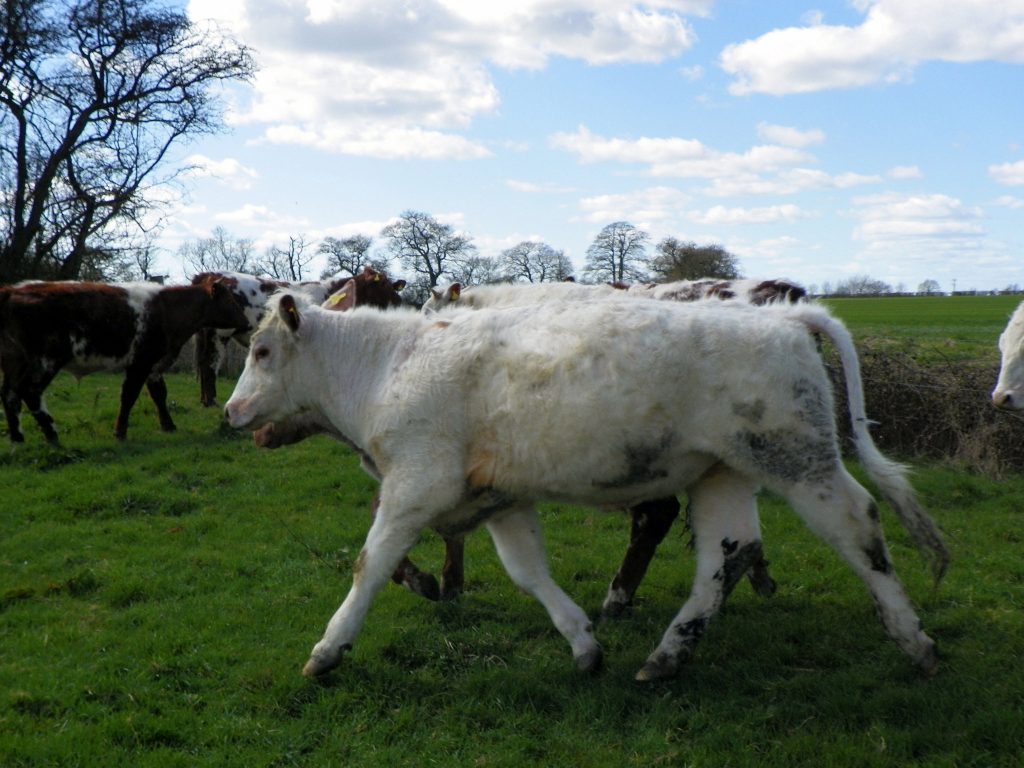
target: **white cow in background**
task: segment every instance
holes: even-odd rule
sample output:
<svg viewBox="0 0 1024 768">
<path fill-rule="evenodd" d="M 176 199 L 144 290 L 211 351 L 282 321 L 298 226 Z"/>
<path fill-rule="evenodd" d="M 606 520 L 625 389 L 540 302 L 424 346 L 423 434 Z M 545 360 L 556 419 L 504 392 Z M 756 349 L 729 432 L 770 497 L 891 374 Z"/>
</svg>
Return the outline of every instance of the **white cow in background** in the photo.
<svg viewBox="0 0 1024 768">
<path fill-rule="evenodd" d="M 595 506 L 632 504 L 685 491 L 690 495 L 697 565 L 692 593 L 637 676 L 642 681 L 672 676 L 691 654 L 712 617 L 758 551 L 757 536 L 733 516 L 731 472 L 781 493 L 813 531 L 835 548 L 870 589 L 887 632 L 926 674 L 937 669 L 937 655 L 892 567 L 872 497 L 846 472 L 839 453 L 829 380 L 810 332 L 825 333 L 839 349 L 846 376 L 853 432 L 860 461 L 940 577 L 949 559 L 939 532 L 918 503 L 902 469 L 879 454 L 868 433 L 857 359 L 848 331 L 822 308 L 798 305 L 754 309 L 726 303 L 699 307 L 671 302 L 594 301 L 434 315 L 356 309 L 342 314 L 304 305 L 287 292 L 274 301 L 252 343 L 244 370 L 224 411 L 233 428 L 253 429 L 303 413 L 314 413 L 360 451 L 367 469 L 381 480 L 380 507 L 354 568 L 353 584 L 303 670 L 318 676 L 337 666 L 357 636 L 373 599 L 426 526 L 454 535 L 485 524 L 513 581 L 541 602 L 571 647 L 579 669 L 593 670 L 603 655 L 586 614 L 551 580 L 534 505 L 547 499 Z"/>
<path fill-rule="evenodd" d="M 1015 410 L 1024 409 L 1024 303 L 1021 303 L 1011 317 L 1004 331 L 1000 336 L 998 344 L 1001 354 L 1001 365 L 997 383 L 992 395 L 993 404 L 1000 408 Z"/>
</svg>

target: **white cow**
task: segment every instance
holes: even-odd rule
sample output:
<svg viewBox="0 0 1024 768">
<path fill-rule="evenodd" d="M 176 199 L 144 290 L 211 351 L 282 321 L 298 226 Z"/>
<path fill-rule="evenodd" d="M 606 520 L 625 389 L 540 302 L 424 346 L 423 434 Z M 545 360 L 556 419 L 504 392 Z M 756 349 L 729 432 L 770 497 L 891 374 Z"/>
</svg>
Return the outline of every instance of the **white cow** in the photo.
<svg viewBox="0 0 1024 768">
<path fill-rule="evenodd" d="M 892 567 L 871 495 L 845 471 L 838 448 L 829 380 L 810 332 L 825 333 L 839 349 L 846 376 L 853 432 L 861 462 L 941 577 L 949 558 L 939 532 L 918 503 L 901 467 L 881 456 L 868 435 L 857 358 L 848 331 L 822 308 L 810 306 L 751 308 L 726 303 L 699 307 L 671 302 L 581 302 L 436 315 L 366 310 L 339 313 L 300 304 L 287 292 L 277 299 L 252 342 L 246 366 L 225 409 L 231 426 L 249 430 L 308 411 L 330 425 L 361 452 L 366 468 L 381 480 L 380 507 L 355 565 L 352 587 L 312 652 L 303 672 L 314 677 L 335 668 L 355 640 L 373 599 L 426 526 L 453 535 L 485 524 L 514 583 L 540 600 L 571 647 L 579 669 L 596 669 L 603 655 L 586 614 L 552 581 L 547 568 L 535 505 L 546 499 L 589 505 L 628 505 L 685 491 L 690 496 L 697 565 L 692 593 L 637 676 L 642 681 L 672 676 L 691 654 L 711 618 L 759 550 L 757 531 L 744 530 L 745 517 L 735 518 L 733 472 L 749 480 L 739 485 L 745 498 L 749 483 L 761 484 L 784 496 L 812 530 L 838 551 L 872 592 L 887 632 L 925 673 L 935 671 L 937 655 Z"/>
<path fill-rule="evenodd" d="M 1021 303 L 1011 317 L 998 342 L 1001 355 L 1001 366 L 996 386 L 992 394 L 992 403 L 999 408 L 1018 410 L 1024 409 L 1024 303 Z"/>
<path fill-rule="evenodd" d="M 728 279 L 707 278 L 666 283 L 638 283 L 627 288 L 603 284 L 591 285 L 568 282 L 556 283 L 503 283 L 463 288 L 458 282 L 441 289 L 432 289 L 432 294 L 424 306 L 426 312 L 446 311 L 455 308 L 472 309 L 528 306 L 553 302 L 592 300 L 623 300 L 648 299 L 683 302 L 708 301 L 734 301 L 758 306 L 799 301 L 806 297 L 806 291 L 794 282 L 778 279 Z M 669 531 L 680 511 L 680 503 L 674 495 L 660 499 L 649 499 L 629 510 L 632 519 L 630 542 L 622 562 L 611 582 L 602 605 L 602 619 L 620 616 L 631 603 L 657 548 Z M 441 594 L 447 594 L 456 591 L 449 584 L 462 585 L 463 545 L 461 539 L 448 539 L 446 543 L 446 565 L 441 584 Z M 753 562 L 748 575 L 755 592 L 769 597 L 777 588 L 762 557 Z M 735 514 L 746 513 L 745 529 L 753 531 L 760 529 L 756 502 L 757 484 L 748 484 L 748 492 L 742 506 L 737 507 Z M 743 495 L 737 486 L 746 479 L 733 474 L 733 496 L 738 504 Z"/>
</svg>

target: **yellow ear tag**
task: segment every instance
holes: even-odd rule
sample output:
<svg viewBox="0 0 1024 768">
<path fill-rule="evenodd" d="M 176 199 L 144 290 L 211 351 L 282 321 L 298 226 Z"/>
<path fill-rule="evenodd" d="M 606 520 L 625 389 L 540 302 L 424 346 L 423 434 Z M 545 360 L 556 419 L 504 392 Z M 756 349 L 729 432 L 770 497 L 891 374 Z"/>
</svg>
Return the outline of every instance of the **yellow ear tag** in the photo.
<svg viewBox="0 0 1024 768">
<path fill-rule="evenodd" d="M 298 315 L 296 307 L 292 306 L 288 308 L 288 310 L 289 314 L 297 319 L 297 315 Z"/>
<path fill-rule="evenodd" d="M 375 274 L 373 279 L 374 279 L 375 282 L 379 282 L 381 279 L 380 275 L 379 274 Z"/>
<path fill-rule="evenodd" d="M 460 297 L 460 290 L 456 289 L 451 291 L 451 301 L 455 301 L 459 299 Z"/>
<path fill-rule="evenodd" d="M 331 307 L 335 306 L 345 299 L 347 295 L 347 291 L 342 291 L 342 292 L 334 294 L 330 297 L 328 302 Z"/>
</svg>

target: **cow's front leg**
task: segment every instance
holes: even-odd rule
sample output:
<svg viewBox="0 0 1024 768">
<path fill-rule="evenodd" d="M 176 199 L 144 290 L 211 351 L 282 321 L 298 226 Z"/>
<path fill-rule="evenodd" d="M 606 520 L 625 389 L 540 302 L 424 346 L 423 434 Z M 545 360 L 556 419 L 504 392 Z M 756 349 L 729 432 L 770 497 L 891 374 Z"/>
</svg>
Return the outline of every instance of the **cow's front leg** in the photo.
<svg viewBox="0 0 1024 768">
<path fill-rule="evenodd" d="M 167 406 L 168 392 L 166 384 L 162 376 L 155 376 L 146 380 L 146 388 L 156 408 L 161 429 L 166 432 L 172 432 L 177 429 L 172 419 Z"/>
<path fill-rule="evenodd" d="M 696 573 L 690 595 L 664 635 L 660 643 L 636 675 L 638 681 L 651 681 L 674 676 L 680 665 L 690 658 L 707 627 L 737 583 L 752 566 L 762 560 L 762 549 L 756 505 L 750 515 L 752 494 L 751 484 L 725 467 L 710 471 L 690 492 L 691 521 L 697 557 Z"/>
<path fill-rule="evenodd" d="M 387 503 L 388 495 L 382 487 L 382 502 L 374 518 L 365 543 L 353 567 L 353 583 L 346 598 L 330 620 L 322 638 L 314 647 L 302 674 L 313 677 L 325 674 L 340 663 L 345 652 L 350 650 L 362 626 L 373 599 L 386 584 L 403 558 L 416 541 L 429 518 L 419 510 L 400 509 Z"/>
<path fill-rule="evenodd" d="M 602 648 L 594 637 L 592 625 L 585 612 L 568 597 L 551 578 L 548 568 L 537 513 L 532 507 L 506 513 L 488 522 L 487 526 L 503 565 L 516 585 L 537 599 L 547 610 L 556 628 L 570 643 L 577 668 L 588 673 L 599 668 L 602 660 Z"/>
<path fill-rule="evenodd" d="M 145 376 L 136 371 L 128 370 L 122 385 L 119 410 L 115 424 L 114 435 L 119 440 L 124 440 L 126 437 L 130 412 L 138 397 L 146 380 Z"/>
</svg>

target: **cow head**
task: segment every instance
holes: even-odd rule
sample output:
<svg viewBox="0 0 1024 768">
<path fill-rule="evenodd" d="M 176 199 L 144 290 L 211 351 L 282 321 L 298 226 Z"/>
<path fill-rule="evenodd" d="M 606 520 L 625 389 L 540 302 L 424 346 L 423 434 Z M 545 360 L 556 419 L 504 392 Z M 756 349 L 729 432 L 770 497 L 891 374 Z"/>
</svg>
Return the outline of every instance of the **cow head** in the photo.
<svg viewBox="0 0 1024 768">
<path fill-rule="evenodd" d="M 204 326 L 209 327 L 242 330 L 247 330 L 251 326 L 243 308 L 236 300 L 231 289 L 227 286 L 220 282 L 208 282 L 202 286 L 211 299 L 205 311 Z"/>
<path fill-rule="evenodd" d="M 354 293 L 348 294 L 352 296 L 358 295 L 357 304 L 367 306 L 372 306 L 383 309 L 401 306 L 403 302 L 400 293 L 408 285 L 404 279 L 392 280 L 384 273 L 366 265 L 360 274 L 348 279 L 332 279 L 327 286 L 329 296 L 322 306 L 333 309 L 338 309 L 336 296 L 347 288 L 349 283 L 354 281 L 355 285 Z M 334 299 L 334 303 L 329 304 Z"/>
<path fill-rule="evenodd" d="M 1001 366 L 996 386 L 992 394 L 992 402 L 998 408 L 1017 410 L 1024 409 L 1024 302 L 1015 311 L 998 342 L 1001 355 Z"/>
<path fill-rule="evenodd" d="M 225 407 L 225 416 L 233 428 L 258 429 L 269 422 L 283 420 L 302 411 L 294 399 L 294 380 L 302 378 L 302 372 L 295 370 L 294 362 L 300 338 L 302 319 L 300 308 L 293 294 L 283 293 L 271 301 L 270 310 L 252 339 L 243 371 Z"/>
<path fill-rule="evenodd" d="M 431 288 L 431 297 L 424 303 L 423 310 L 427 313 L 440 311 L 456 303 L 461 298 L 462 287 L 460 283 L 453 283 L 443 290 L 439 290 L 435 288 Z"/>
</svg>

